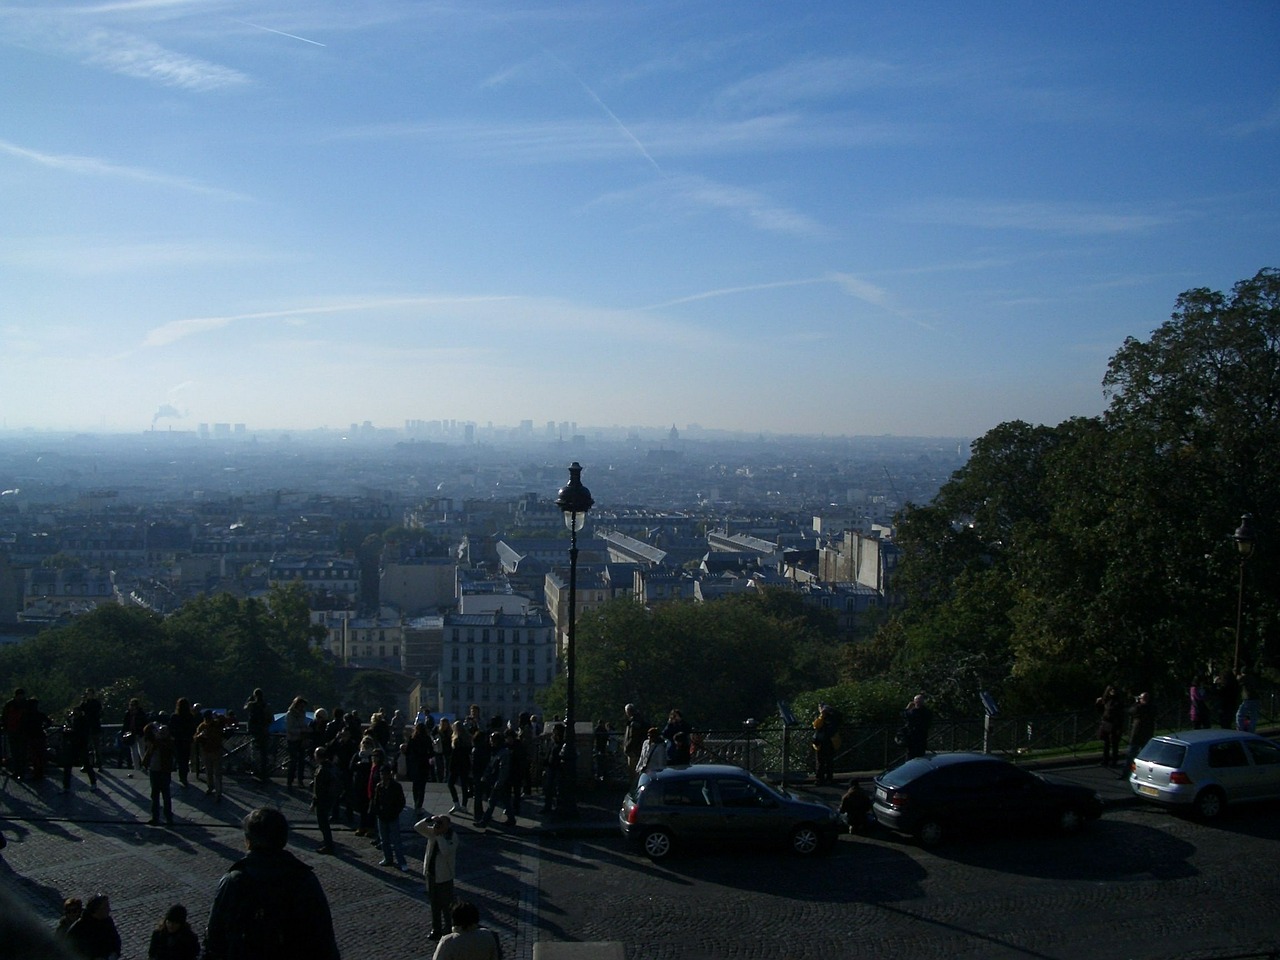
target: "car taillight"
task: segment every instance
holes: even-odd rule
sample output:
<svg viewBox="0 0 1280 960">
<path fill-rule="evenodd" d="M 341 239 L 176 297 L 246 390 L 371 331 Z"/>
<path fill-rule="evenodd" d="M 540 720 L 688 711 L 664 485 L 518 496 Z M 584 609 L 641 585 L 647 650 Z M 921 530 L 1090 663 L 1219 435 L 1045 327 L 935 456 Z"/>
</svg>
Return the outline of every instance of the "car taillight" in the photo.
<svg viewBox="0 0 1280 960">
<path fill-rule="evenodd" d="M 895 808 L 900 808 L 907 805 L 909 798 L 908 794 L 900 790 L 895 790 L 890 793 L 888 797 L 889 805 Z"/>
<path fill-rule="evenodd" d="M 638 814 L 638 805 L 632 804 L 628 810 L 626 819 L 628 824 L 633 825 L 636 823 Z"/>
<path fill-rule="evenodd" d="M 1179 785 L 1191 785 L 1193 781 L 1185 771 L 1178 770 L 1171 773 L 1169 777 L 1169 783 Z"/>
</svg>

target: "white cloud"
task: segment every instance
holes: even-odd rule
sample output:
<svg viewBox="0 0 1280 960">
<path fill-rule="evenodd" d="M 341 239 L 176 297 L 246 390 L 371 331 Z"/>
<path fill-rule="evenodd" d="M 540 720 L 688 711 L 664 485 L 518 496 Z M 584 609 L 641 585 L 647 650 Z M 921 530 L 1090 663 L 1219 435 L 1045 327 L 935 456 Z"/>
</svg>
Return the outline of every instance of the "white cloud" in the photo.
<svg viewBox="0 0 1280 960">
<path fill-rule="evenodd" d="M 249 78 L 240 71 L 167 49 L 147 39 L 118 31 L 99 29 L 90 33 L 80 43 L 86 62 L 125 76 L 157 82 L 161 84 L 200 92 L 247 85 Z"/>
<path fill-rule="evenodd" d="M 245 196 L 236 192 L 206 185 L 190 178 L 162 173 L 142 168 L 119 165 L 99 158 L 67 154 L 50 154 L 22 147 L 0 139 L 0 152 L 51 169 L 78 175 L 123 179 L 233 200 L 246 200 Z"/>
<path fill-rule="evenodd" d="M 1139 210 L 1124 210 L 1094 203 L 947 200 L 915 205 L 902 209 L 903 217 L 909 221 L 996 230 L 1009 229 L 1077 235 L 1125 234 L 1145 231 L 1169 225 L 1179 218 L 1171 214 Z"/>
</svg>

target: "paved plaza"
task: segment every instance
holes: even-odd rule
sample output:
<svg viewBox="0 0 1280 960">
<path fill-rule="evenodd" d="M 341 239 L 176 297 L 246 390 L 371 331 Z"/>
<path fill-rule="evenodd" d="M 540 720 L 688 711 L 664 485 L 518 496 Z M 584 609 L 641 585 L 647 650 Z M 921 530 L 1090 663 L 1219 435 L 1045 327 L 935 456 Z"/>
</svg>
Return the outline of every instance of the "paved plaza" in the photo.
<svg viewBox="0 0 1280 960">
<path fill-rule="evenodd" d="M 186 790 L 174 781 L 174 826 L 149 826 L 149 786 L 144 774 L 107 769 L 99 776 L 98 789 L 92 792 L 82 773 L 76 776 L 71 794 L 62 794 L 60 781 L 52 777 L 37 785 L 7 780 L 0 796 L 0 828 L 10 843 L 0 858 L 0 876 L 40 916 L 55 922 L 63 897 L 109 893 L 127 957 L 145 957 L 149 934 L 171 903 L 186 904 L 198 933 L 202 931 L 219 877 L 244 852 L 240 820 L 252 808 L 268 804 L 282 810 L 291 823 L 290 849 L 315 869 L 328 896 L 343 958 L 430 957 L 429 919 L 421 867 L 424 842 L 413 830 L 411 809 L 400 818 L 410 872 L 378 866 L 381 855 L 370 842 L 345 827 L 334 829 L 336 856 L 318 855 L 319 833 L 309 807 L 309 791 L 245 780 L 228 781 L 225 799 L 216 803 L 194 779 Z M 475 828 L 468 815 L 455 818 L 461 837 L 457 887 L 459 895 L 478 903 L 487 924 L 502 936 L 505 958 L 531 958 L 538 907 L 539 836 L 547 829 L 539 820 L 521 816 L 515 828 Z M 428 784 L 425 807 L 430 812 L 447 812 L 451 801 L 443 784 Z M 612 826 L 595 812 L 597 833 Z M 527 814 L 541 806 L 537 799 L 525 804 Z M 591 829 L 591 812 L 578 829 Z"/>
<path fill-rule="evenodd" d="M 615 824 L 617 789 L 582 796 L 581 817 L 570 825 L 540 822 L 535 798 L 513 828 L 477 829 L 465 813 L 456 819 L 461 838 L 457 893 L 479 905 L 485 923 L 499 933 L 507 959 L 532 960 L 564 943 L 613 942 L 632 960 L 739 960 L 823 957 L 1052 957 L 1227 956 L 1238 946 L 1277 942 L 1276 922 L 1235 897 L 1241 862 L 1262 855 L 1251 871 L 1253 897 L 1280 895 L 1273 869 L 1257 870 L 1280 852 L 1273 809 L 1211 829 L 1138 804 L 1114 772 L 1081 761 L 1052 771 L 1056 776 L 1095 787 L 1108 802 L 1105 818 L 1080 837 L 963 845 L 932 853 L 891 837 L 843 838 L 835 854 L 810 861 L 757 851 L 691 856 L 659 867 L 624 849 Z M 289 847 L 314 868 L 328 895 L 344 960 L 430 958 L 429 921 L 421 875 L 422 844 L 406 811 L 401 822 L 411 873 L 378 866 L 380 852 L 344 827 L 335 832 L 338 856 L 316 855 L 319 838 L 304 790 L 233 780 L 221 805 L 205 797 L 202 787 L 174 787 L 174 827 L 151 827 L 147 783 L 143 775 L 108 770 L 93 793 L 80 773 L 69 796 L 54 779 L 37 786 L 7 781 L 0 793 L 0 826 L 10 844 L 0 857 L 2 882 L 51 925 L 64 897 L 109 893 L 127 957 L 145 957 L 149 933 L 171 903 L 185 904 L 201 934 L 218 879 L 243 850 L 239 819 L 255 805 L 278 805 L 294 826 Z M 425 804 L 432 813 L 449 809 L 448 792 L 431 782 Z M 839 788 L 799 789 L 834 804 Z"/>
</svg>

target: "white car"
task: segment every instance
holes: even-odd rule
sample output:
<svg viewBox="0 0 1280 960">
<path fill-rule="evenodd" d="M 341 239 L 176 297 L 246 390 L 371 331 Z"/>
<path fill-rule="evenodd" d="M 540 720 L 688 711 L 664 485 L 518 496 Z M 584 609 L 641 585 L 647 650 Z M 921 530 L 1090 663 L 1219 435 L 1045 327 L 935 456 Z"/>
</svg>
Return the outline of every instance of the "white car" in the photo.
<svg viewBox="0 0 1280 960">
<path fill-rule="evenodd" d="M 1159 803 L 1189 810 L 1206 820 L 1220 815 L 1229 803 L 1280 798 L 1280 745 L 1256 734 L 1230 730 L 1200 729 L 1155 736 L 1143 747 L 1133 764 L 1129 780 L 1132 789 L 1139 797 Z"/>
</svg>

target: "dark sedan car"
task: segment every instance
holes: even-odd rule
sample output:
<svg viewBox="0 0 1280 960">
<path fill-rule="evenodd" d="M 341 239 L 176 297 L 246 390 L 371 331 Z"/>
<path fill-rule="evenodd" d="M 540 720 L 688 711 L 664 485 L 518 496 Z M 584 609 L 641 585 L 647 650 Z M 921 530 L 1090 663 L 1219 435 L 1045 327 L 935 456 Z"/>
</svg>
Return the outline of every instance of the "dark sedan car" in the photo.
<svg viewBox="0 0 1280 960">
<path fill-rule="evenodd" d="M 1018 767 L 1002 758 L 977 753 L 954 753 L 911 759 L 876 778 L 873 811 L 878 822 L 890 829 L 914 836 L 921 845 L 934 846 L 954 832 L 971 831 L 1004 832 L 1017 829 L 1046 828 L 1072 833 L 1102 814 L 1102 800 L 1096 792 L 1081 786 L 1056 782 Z"/>
<path fill-rule="evenodd" d="M 731 765 L 699 764 L 685 767 L 676 767 L 641 776 L 638 784 L 624 798 L 618 819 L 623 837 L 638 844 L 652 860 L 664 859 L 680 844 L 695 843 L 708 845 L 727 844 L 784 845 L 794 853 L 805 857 L 833 846 L 840 826 L 837 813 L 823 804 L 798 800 L 771 787 L 743 769 Z"/>
</svg>

